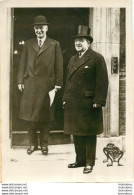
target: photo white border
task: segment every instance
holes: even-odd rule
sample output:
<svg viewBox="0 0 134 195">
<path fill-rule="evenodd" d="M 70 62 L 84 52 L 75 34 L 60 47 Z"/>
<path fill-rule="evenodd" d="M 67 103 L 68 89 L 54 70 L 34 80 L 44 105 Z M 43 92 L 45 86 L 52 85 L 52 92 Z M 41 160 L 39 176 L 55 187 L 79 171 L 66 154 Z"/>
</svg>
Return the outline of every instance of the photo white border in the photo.
<svg viewBox="0 0 134 195">
<path fill-rule="evenodd" d="M 76 1 L 72 0 L 68 1 L 61 1 L 56 0 L 50 1 L 43 1 L 45 0 L 40 1 L 36 0 L 36 1 L 31 0 L 27 1 L 17 1 L 13 0 L 13 1 L 0 2 L 0 21 L 1 29 L 0 33 L 1 37 L 0 42 L 0 54 L 1 76 L 1 118 L 2 140 L 2 170 L 7 169 L 4 167 L 4 163 L 7 159 L 7 155 L 10 147 L 10 144 L 8 136 L 9 128 L 9 92 L 10 82 L 9 84 L 10 69 L 9 64 L 10 66 L 10 50 L 9 43 L 11 40 L 10 34 L 8 33 L 8 29 L 10 25 L 7 20 L 8 8 L 17 8 L 21 7 L 25 8 L 27 7 L 31 8 L 56 7 L 85 7 L 119 7 L 126 8 L 126 167 L 127 175 L 124 181 L 132 182 L 134 178 L 133 176 L 134 170 L 134 160 L 133 162 L 134 157 L 133 153 L 134 149 L 134 129 L 133 125 L 134 119 L 134 102 L 133 93 L 134 89 L 133 84 L 134 81 L 133 76 L 134 72 L 132 64 L 132 9 L 131 0 L 111 0 L 113 1 L 107 0 L 93 0 L 95 1 L 90 0 Z M 111 182 L 115 182 L 115 178 L 111 178 Z M 101 182 L 106 182 L 105 180 Z M 8 57 L 7 55 L 8 52 Z"/>
</svg>

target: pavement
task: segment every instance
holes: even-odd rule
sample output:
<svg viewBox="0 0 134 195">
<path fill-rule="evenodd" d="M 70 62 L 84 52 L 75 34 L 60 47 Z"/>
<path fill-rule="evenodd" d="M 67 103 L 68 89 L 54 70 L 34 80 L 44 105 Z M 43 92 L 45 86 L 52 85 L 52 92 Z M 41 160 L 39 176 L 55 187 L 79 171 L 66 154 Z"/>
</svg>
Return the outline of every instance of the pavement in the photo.
<svg viewBox="0 0 134 195">
<path fill-rule="evenodd" d="M 83 174 L 83 167 L 71 169 L 67 167 L 69 163 L 75 162 L 75 153 L 73 144 L 51 145 L 49 147 L 49 151 L 48 155 L 43 156 L 40 150 L 36 151 L 31 155 L 27 155 L 26 150 L 27 148 L 11 148 L 7 151 L 8 155 L 3 155 L 2 178 L 2 182 L 70 182 L 80 182 L 84 183 L 93 182 L 124 182 L 129 181 L 129 177 L 127 171 L 125 152 L 120 162 L 123 166 L 118 166 L 116 161 L 113 164 L 113 166 L 107 167 L 107 163 L 102 163 L 106 158 L 105 154 L 103 153 L 103 149 L 107 143 L 115 143 L 122 150 L 122 139 L 112 138 L 98 138 L 97 144 L 96 159 L 96 163 L 93 170 L 91 174 Z"/>
</svg>

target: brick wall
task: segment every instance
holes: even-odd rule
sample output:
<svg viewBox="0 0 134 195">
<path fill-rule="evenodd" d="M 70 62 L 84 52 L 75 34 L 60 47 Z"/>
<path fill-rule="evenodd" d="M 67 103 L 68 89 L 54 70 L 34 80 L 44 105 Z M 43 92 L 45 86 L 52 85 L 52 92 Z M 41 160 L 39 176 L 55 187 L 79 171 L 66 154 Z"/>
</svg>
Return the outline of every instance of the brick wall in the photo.
<svg viewBox="0 0 134 195">
<path fill-rule="evenodd" d="M 125 11 L 126 12 L 125 8 L 121 8 L 120 11 L 120 51 L 119 68 L 119 135 L 124 135 L 126 130 L 126 15 Z"/>
</svg>

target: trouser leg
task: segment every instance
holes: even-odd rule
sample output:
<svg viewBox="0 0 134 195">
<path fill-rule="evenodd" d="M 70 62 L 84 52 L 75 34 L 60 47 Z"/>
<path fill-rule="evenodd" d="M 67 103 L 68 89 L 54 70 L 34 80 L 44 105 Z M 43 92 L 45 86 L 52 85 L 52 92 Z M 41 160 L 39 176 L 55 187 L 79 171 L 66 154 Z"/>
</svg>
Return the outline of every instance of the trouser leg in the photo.
<svg viewBox="0 0 134 195">
<path fill-rule="evenodd" d="M 41 147 L 46 146 L 48 146 L 48 141 L 50 133 L 51 128 L 51 124 L 49 120 L 48 122 L 42 122 L 40 125 L 41 129 L 40 127 L 40 143 Z"/>
<path fill-rule="evenodd" d="M 86 165 L 90 166 L 94 166 L 95 164 L 96 151 L 96 147 L 97 137 L 96 135 L 91 135 L 93 136 L 86 136 Z"/>
<path fill-rule="evenodd" d="M 85 142 L 85 137 L 83 136 L 74 136 L 76 135 L 73 136 L 75 149 L 76 155 L 76 162 L 81 164 L 85 164 L 86 162 L 86 149 L 85 145 L 86 147 Z"/>
<path fill-rule="evenodd" d="M 47 147 L 48 145 L 48 141 L 50 133 L 51 127 L 51 115 L 52 105 L 50 109 L 50 100 L 49 95 L 47 95 L 42 106 L 41 111 L 41 116 L 39 124 L 40 136 L 40 146 L 43 147 L 43 146 Z"/>
<path fill-rule="evenodd" d="M 34 146 L 37 147 L 38 145 L 37 132 L 36 133 L 37 128 L 36 130 L 37 124 L 36 122 L 29 122 L 28 135 L 29 142 L 30 146 Z"/>
</svg>

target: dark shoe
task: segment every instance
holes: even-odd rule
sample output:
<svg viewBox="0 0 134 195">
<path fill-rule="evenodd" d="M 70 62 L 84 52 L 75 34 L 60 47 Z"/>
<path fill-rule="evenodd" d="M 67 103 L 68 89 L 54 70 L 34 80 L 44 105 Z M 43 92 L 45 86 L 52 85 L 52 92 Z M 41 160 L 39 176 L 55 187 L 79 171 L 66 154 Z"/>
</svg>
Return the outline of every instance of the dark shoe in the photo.
<svg viewBox="0 0 134 195">
<path fill-rule="evenodd" d="M 38 147 L 36 146 L 30 146 L 27 150 L 27 154 L 29 154 L 29 155 L 33 153 L 34 151 L 38 150 Z"/>
<path fill-rule="evenodd" d="M 47 146 L 43 146 L 42 148 L 41 146 L 41 150 L 43 155 L 47 155 L 48 153 L 48 147 Z"/>
<path fill-rule="evenodd" d="M 93 167 L 91 166 L 87 166 L 83 169 L 83 173 L 86 174 L 91 173 L 93 169 Z"/>
<path fill-rule="evenodd" d="M 81 167 L 85 166 L 85 164 L 75 162 L 75 163 L 70 164 L 69 163 L 68 168 L 74 168 Z"/>
</svg>

